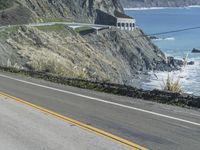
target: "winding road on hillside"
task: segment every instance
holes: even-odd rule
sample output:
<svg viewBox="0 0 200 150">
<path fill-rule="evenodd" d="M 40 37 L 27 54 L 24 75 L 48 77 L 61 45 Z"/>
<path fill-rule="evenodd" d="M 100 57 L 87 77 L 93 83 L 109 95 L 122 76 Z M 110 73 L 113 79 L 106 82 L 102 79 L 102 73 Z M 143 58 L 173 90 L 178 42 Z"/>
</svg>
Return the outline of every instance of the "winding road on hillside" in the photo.
<svg viewBox="0 0 200 150">
<path fill-rule="evenodd" d="M 135 99 L 91 91 L 56 84 L 45 81 L 8 73 L 0 73 L 0 91 L 24 100 L 32 104 L 39 106 L 67 117 L 71 118 L 95 128 L 99 129 L 116 136 L 148 148 L 154 150 L 199 150 L 200 146 L 200 113 L 199 111 L 161 104 Z"/>
<path fill-rule="evenodd" d="M 70 27 L 74 29 L 76 28 L 83 27 L 89 27 L 97 30 L 106 28 L 110 28 L 111 26 L 106 25 L 94 24 L 85 23 L 71 22 L 45 22 L 43 23 L 34 23 L 26 24 L 12 25 L 4 26 L 0 26 L 0 29 L 4 29 L 12 27 L 21 26 L 19 25 L 24 25 L 29 27 L 33 27 L 46 26 L 52 26 L 58 24 L 65 25 Z"/>
</svg>

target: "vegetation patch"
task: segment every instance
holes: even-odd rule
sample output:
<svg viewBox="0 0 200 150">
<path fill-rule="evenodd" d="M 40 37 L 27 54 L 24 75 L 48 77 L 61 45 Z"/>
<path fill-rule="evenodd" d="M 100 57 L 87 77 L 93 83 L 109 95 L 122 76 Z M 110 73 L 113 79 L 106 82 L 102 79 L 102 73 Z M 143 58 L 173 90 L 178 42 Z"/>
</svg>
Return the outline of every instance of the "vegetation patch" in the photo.
<svg viewBox="0 0 200 150">
<path fill-rule="evenodd" d="M 80 28 L 76 28 L 75 31 L 78 33 L 85 32 L 93 30 L 91 27 L 78 27 Z"/>
<path fill-rule="evenodd" d="M 167 91 L 181 93 L 183 92 L 181 82 L 180 84 L 180 79 L 175 80 L 172 76 L 170 77 L 169 73 L 168 76 L 166 80 L 167 81 L 163 81 L 162 89 L 165 91 Z"/>
<path fill-rule="evenodd" d="M 15 33 L 18 31 L 19 27 L 18 26 L 12 27 L 14 26 L 0 29 L 0 37 L 6 39 L 8 38 L 10 34 Z"/>
<path fill-rule="evenodd" d="M 61 31 L 65 29 L 65 25 L 61 24 L 54 24 L 56 25 L 51 25 L 41 26 L 37 26 L 36 28 L 42 31 L 46 31 L 44 32 L 51 31 Z"/>
</svg>

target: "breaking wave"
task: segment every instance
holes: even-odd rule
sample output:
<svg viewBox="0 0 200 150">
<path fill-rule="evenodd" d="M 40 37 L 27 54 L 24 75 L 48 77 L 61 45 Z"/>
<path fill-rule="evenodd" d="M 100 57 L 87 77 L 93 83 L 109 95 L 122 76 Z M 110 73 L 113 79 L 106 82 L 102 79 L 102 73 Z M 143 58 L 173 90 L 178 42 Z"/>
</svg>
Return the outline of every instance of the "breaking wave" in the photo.
<svg viewBox="0 0 200 150">
<path fill-rule="evenodd" d="M 174 41 L 175 39 L 175 37 L 166 37 L 168 38 L 164 38 L 152 39 L 155 41 Z"/>
<path fill-rule="evenodd" d="M 200 5 L 190 5 L 192 6 L 178 7 L 148 7 L 134 8 L 124 8 L 125 11 L 134 10 L 154 10 L 169 9 L 178 9 L 176 8 L 185 9 L 196 8 L 200 8 Z"/>
<path fill-rule="evenodd" d="M 161 89 L 161 86 L 163 82 L 163 80 L 166 80 L 168 75 L 172 76 L 175 79 L 173 80 L 180 79 L 181 84 L 183 88 L 184 92 L 191 94 L 194 94 L 200 96 L 200 91 L 199 87 L 200 83 L 200 74 L 199 69 L 200 65 L 200 61 L 195 61 L 195 65 L 190 66 L 190 65 L 187 66 L 181 70 L 172 72 L 149 72 L 150 76 L 148 80 L 147 81 L 149 82 L 143 82 L 143 88 L 148 90 L 157 89 Z"/>
</svg>

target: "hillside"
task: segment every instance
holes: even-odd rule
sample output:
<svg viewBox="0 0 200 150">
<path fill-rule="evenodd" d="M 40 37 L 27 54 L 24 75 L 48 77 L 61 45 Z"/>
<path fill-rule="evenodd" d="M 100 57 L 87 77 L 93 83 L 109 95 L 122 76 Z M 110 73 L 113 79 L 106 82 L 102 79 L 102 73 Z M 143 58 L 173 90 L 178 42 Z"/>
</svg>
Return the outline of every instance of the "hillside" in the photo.
<svg viewBox="0 0 200 150">
<path fill-rule="evenodd" d="M 139 7 L 137 8 L 144 7 L 180 7 L 194 5 L 200 5 L 200 1 L 198 0 L 120 0 L 124 8 L 135 8 Z"/>
<path fill-rule="evenodd" d="M 134 79 L 138 79 L 140 75 L 150 70 L 168 70 L 177 69 L 178 65 L 178 62 L 172 59 L 168 62 L 160 49 L 158 49 L 144 33 L 140 29 L 136 29 L 133 31 L 122 31 L 114 27 L 102 30 L 100 30 L 98 36 L 93 29 L 84 28 L 80 28 L 73 30 L 66 26 L 60 24 L 56 24 L 51 26 L 47 26 L 31 27 L 22 25 L 0 28 L 0 65 L 10 67 L 20 68 L 28 70 L 42 71 L 63 76 L 92 80 L 96 80 L 107 81 L 116 83 L 134 85 Z M 89 22 L 95 22 L 97 10 L 101 10 L 111 15 L 117 10 L 123 12 L 122 8 L 119 2 L 114 0 L 73 0 L 75 1 L 67 0 L 16 0 L 12 6 L 5 6 L 1 13 L 0 25 L 16 24 L 20 24 L 41 21 L 56 21 L 62 19 L 62 21 L 70 21 L 68 17 L 72 17 L 75 21 L 80 18 L 78 22 L 82 21 Z"/>
<path fill-rule="evenodd" d="M 0 25 L 16 24 L 20 24 L 32 22 L 58 21 L 66 21 L 91 22 L 95 22 L 97 14 L 96 10 L 100 10 L 112 15 L 113 15 L 115 10 L 117 10 L 121 12 L 123 12 L 122 6 L 121 5 L 118 0 L 83 0 L 41 0 L 11 0 L 7 1 L 3 0 L 0 0 L 0 13 Z M 7 2 L 12 1 L 12 4 Z"/>
</svg>

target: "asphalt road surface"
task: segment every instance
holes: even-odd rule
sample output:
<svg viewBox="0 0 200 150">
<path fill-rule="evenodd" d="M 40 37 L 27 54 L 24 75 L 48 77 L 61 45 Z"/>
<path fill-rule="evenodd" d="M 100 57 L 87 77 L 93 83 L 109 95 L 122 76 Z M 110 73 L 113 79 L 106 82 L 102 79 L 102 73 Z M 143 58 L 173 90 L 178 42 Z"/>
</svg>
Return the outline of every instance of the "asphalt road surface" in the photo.
<svg viewBox="0 0 200 150">
<path fill-rule="evenodd" d="M 95 134 L 82 129 L 78 127 L 60 120 L 51 116 L 26 106 L 18 103 L 4 96 L 0 96 L 0 129 L 1 127 L 0 134 L 0 150 L 105 150 L 109 148 L 111 150 L 125 150 L 129 148 L 102 137 Z"/>
<path fill-rule="evenodd" d="M 107 94 L 60 85 L 40 80 L 34 79 L 12 74 L 2 73 L 0 75 L 0 91 L 4 92 L 32 103 L 66 116 L 100 129 L 118 136 L 153 150 L 200 150 L 200 110 L 192 110 L 145 101 L 141 100 Z"/>
</svg>

